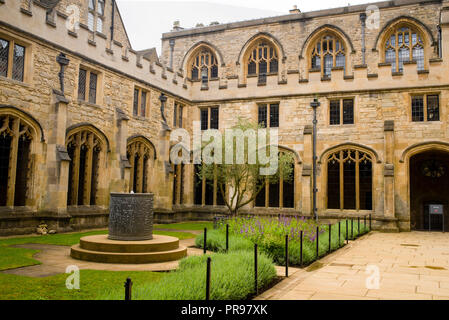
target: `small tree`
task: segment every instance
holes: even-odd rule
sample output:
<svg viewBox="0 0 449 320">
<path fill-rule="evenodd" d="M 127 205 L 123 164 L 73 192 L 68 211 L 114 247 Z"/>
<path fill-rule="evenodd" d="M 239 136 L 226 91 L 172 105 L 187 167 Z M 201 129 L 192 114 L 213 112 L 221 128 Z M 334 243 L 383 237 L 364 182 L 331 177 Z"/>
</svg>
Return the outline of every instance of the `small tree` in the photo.
<svg viewBox="0 0 449 320">
<path fill-rule="evenodd" d="M 294 159 L 290 153 L 280 153 L 275 155 L 278 159 L 278 167 L 275 173 L 268 175 L 261 175 L 261 169 L 267 169 L 270 165 L 264 163 L 259 156 L 259 152 L 254 156 L 254 147 L 246 134 L 250 130 L 257 133 L 262 128 L 257 124 L 244 119 L 239 119 L 237 125 L 232 128 L 235 131 L 244 133 L 243 138 L 243 146 L 239 143 L 236 137 L 232 137 L 232 148 L 226 146 L 226 142 L 230 143 L 226 136 L 222 136 L 222 161 L 219 163 L 207 164 L 202 162 L 198 175 L 201 180 L 206 179 L 207 183 L 212 184 L 216 181 L 218 190 L 221 194 L 230 215 L 238 215 L 239 210 L 256 199 L 259 194 L 264 188 L 266 181 L 270 183 L 279 181 L 281 177 L 284 181 L 288 182 L 292 180 L 293 172 L 293 163 Z M 266 154 L 270 154 L 270 149 L 272 146 L 267 145 L 257 146 L 257 150 L 266 148 Z M 244 161 L 237 161 L 238 157 L 237 153 L 238 149 L 243 150 L 243 157 Z M 203 145 L 203 151 L 212 142 L 210 141 Z M 232 164 L 224 160 L 228 157 L 233 159 Z M 267 130 L 267 139 L 269 142 L 269 130 Z"/>
</svg>

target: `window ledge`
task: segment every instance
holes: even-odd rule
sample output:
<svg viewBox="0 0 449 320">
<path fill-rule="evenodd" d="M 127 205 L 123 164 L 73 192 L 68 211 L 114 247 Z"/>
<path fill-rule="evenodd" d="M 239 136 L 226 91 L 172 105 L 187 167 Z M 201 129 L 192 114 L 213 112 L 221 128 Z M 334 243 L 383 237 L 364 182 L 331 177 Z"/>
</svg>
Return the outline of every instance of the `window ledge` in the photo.
<svg viewBox="0 0 449 320">
<path fill-rule="evenodd" d="M 321 69 L 309 69 L 309 73 L 320 73 L 321 71 Z"/>
<path fill-rule="evenodd" d="M 390 63 L 384 62 L 382 63 L 378 63 L 378 67 L 388 67 L 386 66 L 390 67 L 393 65 Z"/>
<path fill-rule="evenodd" d="M 78 99 L 77 102 L 78 100 L 78 104 L 86 105 L 90 107 L 98 108 L 99 109 L 103 107 L 97 104 L 82 100 Z"/>
<path fill-rule="evenodd" d="M 11 83 L 12 84 L 19 85 L 23 86 L 27 88 L 32 88 L 33 86 L 31 84 L 10 78 L 2 76 L 0 76 L 0 80 L 6 81 Z"/>
<path fill-rule="evenodd" d="M 392 72 L 392 76 L 403 76 L 403 72 Z"/>
<path fill-rule="evenodd" d="M 428 70 L 420 70 L 419 69 L 418 74 L 428 74 L 431 72 Z"/>
<path fill-rule="evenodd" d="M 429 63 L 433 64 L 434 63 L 438 63 L 443 62 L 443 59 L 441 58 L 431 58 L 433 59 L 429 59 Z"/>
<path fill-rule="evenodd" d="M 132 119 L 140 121 L 147 121 L 148 119 L 149 118 L 137 115 L 132 115 Z"/>
</svg>

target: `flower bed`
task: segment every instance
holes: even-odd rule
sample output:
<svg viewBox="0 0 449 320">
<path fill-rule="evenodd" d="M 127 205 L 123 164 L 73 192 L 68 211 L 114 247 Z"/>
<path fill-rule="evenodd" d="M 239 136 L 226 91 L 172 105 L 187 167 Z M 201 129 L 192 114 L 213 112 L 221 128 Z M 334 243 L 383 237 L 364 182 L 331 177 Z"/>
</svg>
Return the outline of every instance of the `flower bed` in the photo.
<svg viewBox="0 0 449 320">
<path fill-rule="evenodd" d="M 313 220 L 308 220 L 298 217 L 263 218 L 251 217 L 238 217 L 230 219 L 226 222 L 229 226 L 229 250 L 252 250 L 256 242 L 261 251 L 273 259 L 276 264 L 285 265 L 285 236 L 289 235 L 289 264 L 295 266 L 301 265 L 300 248 L 301 230 L 303 234 L 303 248 L 302 265 L 307 265 L 317 260 L 316 242 L 318 237 L 319 244 L 318 249 L 320 258 L 329 252 L 329 225 L 320 224 Z M 362 220 L 360 223 L 360 231 L 358 221 L 343 220 L 331 226 L 331 252 L 345 245 L 346 233 L 346 224 L 348 224 L 348 235 L 349 239 L 357 237 L 368 232 L 369 228 Z M 207 249 L 216 252 L 224 252 L 226 249 L 226 226 L 224 222 L 218 229 L 208 231 L 207 236 Z M 202 234 L 196 237 L 196 246 L 203 249 L 204 235 Z M 339 233 L 339 224 L 340 222 L 340 236 Z"/>
</svg>

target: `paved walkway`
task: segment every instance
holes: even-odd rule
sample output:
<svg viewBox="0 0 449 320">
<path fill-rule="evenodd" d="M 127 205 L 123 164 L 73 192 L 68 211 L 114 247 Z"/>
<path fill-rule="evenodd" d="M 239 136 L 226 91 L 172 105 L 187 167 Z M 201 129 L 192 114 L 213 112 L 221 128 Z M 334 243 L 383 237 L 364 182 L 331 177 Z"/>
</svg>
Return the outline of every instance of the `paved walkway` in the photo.
<svg viewBox="0 0 449 320">
<path fill-rule="evenodd" d="M 75 265 L 80 269 L 115 271 L 166 271 L 178 269 L 179 261 L 168 262 L 164 263 L 144 264 L 135 265 L 119 264 L 112 264 L 89 262 L 74 259 L 70 257 L 70 246 L 63 246 L 40 244 L 25 244 L 12 246 L 39 250 L 41 251 L 32 257 L 43 264 L 1 271 L 5 273 L 33 277 L 45 277 L 65 273 L 68 266 Z M 187 239 L 185 240 L 180 240 L 180 245 L 188 247 L 188 256 L 193 255 L 202 255 L 204 250 L 193 248 L 195 239 Z"/>
<path fill-rule="evenodd" d="M 374 232 L 361 238 L 342 249 L 322 259 L 305 270 L 298 271 L 271 289 L 259 296 L 256 300 L 325 300 L 392 299 L 405 300 L 416 299 L 420 300 L 439 299 L 449 300 L 449 233 L 431 233 L 419 232 L 387 234 Z M 373 273 L 366 273 L 368 265 L 379 269 L 379 289 L 367 288 L 366 281 Z M 370 285 L 375 285 L 375 281 L 371 281 Z"/>
</svg>

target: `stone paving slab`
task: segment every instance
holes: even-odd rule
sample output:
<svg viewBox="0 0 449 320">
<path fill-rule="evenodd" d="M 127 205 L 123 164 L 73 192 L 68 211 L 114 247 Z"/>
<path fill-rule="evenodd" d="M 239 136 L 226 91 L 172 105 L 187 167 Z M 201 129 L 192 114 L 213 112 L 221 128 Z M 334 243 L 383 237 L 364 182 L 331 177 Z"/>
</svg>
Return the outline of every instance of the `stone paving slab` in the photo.
<svg viewBox="0 0 449 320">
<path fill-rule="evenodd" d="M 449 234 L 420 232 L 400 233 L 383 233 L 373 232 L 355 241 L 351 242 L 345 247 L 320 260 L 322 267 L 310 272 L 305 269 L 300 269 L 271 289 L 258 296 L 255 300 L 361 300 L 370 299 L 393 300 L 449 300 Z M 366 272 L 368 266 L 375 266 L 379 268 L 379 289 L 367 288 L 366 281 L 370 274 Z"/>
<path fill-rule="evenodd" d="M 163 263 L 143 264 L 128 265 L 124 264 L 113 264 L 99 263 L 77 260 L 70 257 L 70 246 L 63 246 L 43 244 L 21 244 L 13 247 L 27 248 L 41 251 L 32 257 L 43 264 L 31 266 L 7 270 L 1 271 L 2 273 L 13 274 L 32 277 L 45 277 L 65 273 L 67 267 L 71 265 L 77 265 L 80 270 L 85 269 L 94 270 L 117 271 L 168 271 L 177 269 L 179 265 L 179 261 L 175 261 Z M 194 239 L 180 240 L 180 245 L 187 247 L 188 252 L 188 256 L 195 255 L 202 255 L 204 250 L 193 248 L 194 243 Z"/>
</svg>

